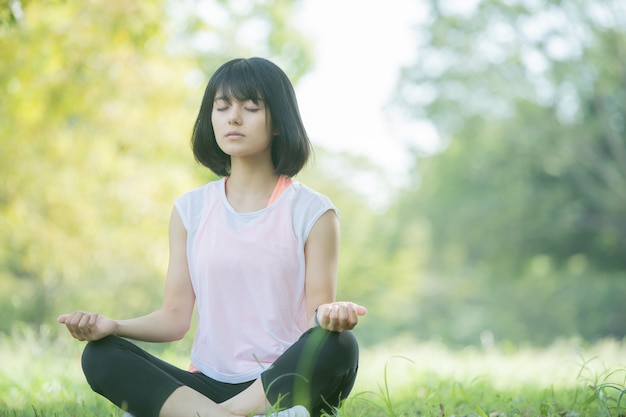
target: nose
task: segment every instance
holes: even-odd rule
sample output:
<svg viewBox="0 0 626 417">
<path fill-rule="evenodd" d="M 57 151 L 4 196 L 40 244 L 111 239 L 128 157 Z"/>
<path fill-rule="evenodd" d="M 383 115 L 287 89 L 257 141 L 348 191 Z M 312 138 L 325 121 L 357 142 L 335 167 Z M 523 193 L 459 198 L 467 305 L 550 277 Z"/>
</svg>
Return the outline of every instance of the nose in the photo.
<svg viewBox="0 0 626 417">
<path fill-rule="evenodd" d="M 240 125 L 241 123 L 241 113 L 239 107 L 240 106 L 233 105 L 230 109 L 228 120 L 229 125 Z"/>
</svg>

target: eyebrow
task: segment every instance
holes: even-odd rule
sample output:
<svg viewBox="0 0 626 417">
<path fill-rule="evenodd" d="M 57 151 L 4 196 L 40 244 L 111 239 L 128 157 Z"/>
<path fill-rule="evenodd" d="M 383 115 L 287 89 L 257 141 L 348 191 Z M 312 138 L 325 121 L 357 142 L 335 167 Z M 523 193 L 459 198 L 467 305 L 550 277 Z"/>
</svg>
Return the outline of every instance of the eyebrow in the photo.
<svg viewBox="0 0 626 417">
<path fill-rule="evenodd" d="M 224 95 L 220 96 L 216 96 L 214 99 L 214 102 L 222 100 L 230 103 L 233 99 L 232 97 L 222 96 Z M 238 101 L 252 101 L 256 103 L 263 102 L 265 101 L 261 98 L 251 99 L 253 98 L 248 98 L 244 100 L 237 100 L 236 98 L 233 100 Z"/>
</svg>

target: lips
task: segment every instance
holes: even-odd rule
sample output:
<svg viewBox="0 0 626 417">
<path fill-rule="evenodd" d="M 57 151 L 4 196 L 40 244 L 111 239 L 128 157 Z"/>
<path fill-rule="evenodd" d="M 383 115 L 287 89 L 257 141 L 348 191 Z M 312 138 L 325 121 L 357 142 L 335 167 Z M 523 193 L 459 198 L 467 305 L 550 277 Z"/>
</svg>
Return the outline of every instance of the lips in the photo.
<svg viewBox="0 0 626 417">
<path fill-rule="evenodd" d="M 239 138 L 244 137 L 244 134 L 240 132 L 234 131 L 230 131 L 232 132 L 228 132 L 225 136 L 227 138 L 231 138 L 231 139 L 235 138 Z"/>
</svg>

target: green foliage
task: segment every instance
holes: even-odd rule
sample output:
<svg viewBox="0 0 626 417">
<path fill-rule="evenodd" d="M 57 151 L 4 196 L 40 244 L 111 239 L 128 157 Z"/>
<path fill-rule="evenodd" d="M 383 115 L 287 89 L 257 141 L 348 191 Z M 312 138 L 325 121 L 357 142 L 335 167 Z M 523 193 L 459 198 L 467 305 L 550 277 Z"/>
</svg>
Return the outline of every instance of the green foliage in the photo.
<svg viewBox="0 0 626 417">
<path fill-rule="evenodd" d="M 11 305 L 17 310 L 10 317 L 40 325 L 49 319 L 61 296 L 68 309 L 77 295 L 97 288 L 99 278 L 108 277 L 110 285 L 117 286 L 143 269 L 142 277 L 150 277 L 162 263 L 165 246 L 148 237 L 164 234 L 146 219 L 146 214 L 161 213 L 160 221 L 167 221 L 165 199 L 171 199 L 175 183 L 190 177 L 180 174 L 160 179 L 146 162 L 147 158 L 161 158 L 162 166 L 169 166 L 168 148 L 177 148 L 173 155 L 181 154 L 179 139 L 168 126 L 158 128 L 145 122 L 152 115 L 164 113 L 165 100 L 181 101 L 186 91 L 167 89 L 167 83 L 180 76 L 180 68 L 166 66 L 166 57 L 159 56 L 154 46 L 165 41 L 157 23 L 163 18 L 158 2 L 144 2 L 139 6 L 129 6 L 123 2 L 90 2 L 80 6 L 65 2 L 32 2 L 25 5 L 22 23 L 6 33 L 0 47 L 7 63 L 0 68 L 0 84 L 6 92 L 0 104 L 0 146 L 2 155 L 0 197 L 0 270 L 4 294 L 12 294 Z M 94 294 L 84 300 L 88 304 L 98 295 Z M 131 224 L 136 233 L 125 234 Z M 5 330 L 13 323 L 6 321 L 1 328 Z M 141 107 L 151 101 L 158 105 Z"/>
<path fill-rule="evenodd" d="M 505 277 L 496 280 L 486 272 L 466 269 L 459 273 L 423 279 L 420 293 L 415 302 L 412 322 L 405 331 L 422 339 L 435 339 L 459 346 L 509 341 L 518 344 L 528 343 L 546 346 L 558 338 L 581 337 L 591 342 L 606 337 L 614 337 L 621 339 L 626 331 L 622 318 L 626 313 L 622 296 L 626 290 L 626 280 L 624 274 L 572 273 L 551 271 L 543 258 L 534 260 L 534 269 L 513 279 Z"/>
<path fill-rule="evenodd" d="M 449 256 L 463 263 L 487 262 L 491 267 L 516 268 L 533 256 L 546 255 L 562 266 L 570 257 L 581 255 L 600 270 L 622 270 L 626 264 L 626 193 L 626 123 L 626 95 L 621 87 L 626 71 L 626 16 L 618 2 L 576 1 L 543 5 L 522 1 L 512 2 L 481 1 L 474 11 L 465 15 L 433 6 L 432 19 L 422 28 L 423 42 L 418 63 L 405 70 L 400 89 L 401 102 L 418 117 L 425 117 L 435 124 L 450 146 L 440 155 L 418 162 L 421 186 L 404 204 L 413 204 L 431 223 L 435 258 L 440 264 L 450 263 Z"/>
<path fill-rule="evenodd" d="M 547 2 L 484 0 L 463 8 L 451 7 L 452 2 L 430 1 L 430 17 L 417 29 L 421 41 L 416 62 L 405 69 L 398 87 L 397 110 L 435 124 L 441 136 L 443 151 L 430 157 L 416 153 L 412 183 L 398 201 L 397 236 L 408 236 L 410 223 L 426 232 L 428 263 L 415 309 L 419 317 L 414 324 L 421 336 L 438 335 L 455 343 L 476 340 L 482 330 L 491 329 L 501 337 L 540 343 L 576 333 L 592 340 L 600 334 L 624 337 L 626 328 L 619 323 L 623 303 L 615 294 L 623 291 L 626 245 L 626 95 L 623 87 L 626 70 L 626 14 L 619 1 L 589 1 Z"/>
<path fill-rule="evenodd" d="M 26 322 L 38 328 L 49 326 L 60 312 L 83 308 L 123 317 L 156 307 L 160 301 L 167 260 L 167 225 L 174 197 L 215 177 L 195 165 L 188 144 L 204 86 L 198 76 L 197 60 L 225 61 L 232 54 L 247 54 L 240 44 L 229 44 L 228 55 L 222 50 L 176 50 L 170 24 L 175 18 L 166 12 L 176 4 L 154 0 L 133 4 L 124 1 L 42 2 L 16 0 L 0 3 L 0 92 L 0 294 L 0 309 L 3 315 L 0 332 L 8 332 L 16 322 Z M 250 2 L 254 10 L 264 10 L 256 19 L 269 27 L 281 27 L 281 37 L 290 37 L 292 48 L 284 52 L 277 48 L 281 38 L 255 38 L 254 42 L 283 63 L 297 62 L 300 74 L 309 67 L 305 55 L 287 23 L 292 4 L 290 0 Z M 176 40 L 193 36 L 193 30 L 187 30 Z"/>
<path fill-rule="evenodd" d="M 301 0 L 283 0 L 240 2 L 222 1 L 204 2 L 196 0 L 170 1 L 168 5 L 169 14 L 172 18 L 173 33 L 172 40 L 173 49 L 179 54 L 187 55 L 192 51 L 198 66 L 209 75 L 227 58 L 232 58 L 239 54 L 245 56 L 262 56 L 274 60 L 291 78 L 294 83 L 309 70 L 313 63 L 311 48 L 309 42 L 292 23 L 291 17 Z"/>
</svg>

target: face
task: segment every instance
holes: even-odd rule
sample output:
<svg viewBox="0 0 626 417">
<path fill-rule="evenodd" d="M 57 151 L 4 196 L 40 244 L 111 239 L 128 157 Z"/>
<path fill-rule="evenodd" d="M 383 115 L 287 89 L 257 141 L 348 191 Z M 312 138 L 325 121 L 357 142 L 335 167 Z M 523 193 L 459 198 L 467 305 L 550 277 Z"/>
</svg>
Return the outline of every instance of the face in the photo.
<svg viewBox="0 0 626 417">
<path fill-rule="evenodd" d="M 232 157 L 239 157 L 256 156 L 260 154 L 270 155 L 270 149 L 272 134 L 272 129 L 270 115 L 262 99 L 255 102 L 251 100 L 239 101 L 226 97 L 219 90 L 215 97 L 211 118 L 217 143 L 221 150 Z"/>
</svg>

